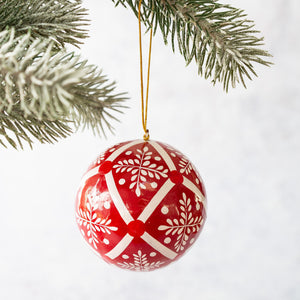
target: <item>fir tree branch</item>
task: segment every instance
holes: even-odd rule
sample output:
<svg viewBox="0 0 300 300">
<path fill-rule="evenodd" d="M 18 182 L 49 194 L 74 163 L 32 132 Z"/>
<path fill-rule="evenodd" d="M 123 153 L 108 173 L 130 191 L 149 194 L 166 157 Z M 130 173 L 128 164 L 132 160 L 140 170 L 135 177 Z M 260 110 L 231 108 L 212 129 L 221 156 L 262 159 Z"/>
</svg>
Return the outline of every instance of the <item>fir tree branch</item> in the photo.
<svg viewBox="0 0 300 300">
<path fill-rule="evenodd" d="M 198 72 L 206 78 L 211 78 L 213 83 L 219 82 L 223 83 L 224 90 L 228 91 L 230 83 L 234 88 L 237 83 L 242 83 L 246 88 L 245 77 L 251 79 L 253 75 L 257 76 L 254 70 L 253 63 L 258 63 L 267 66 L 272 64 L 263 58 L 271 56 L 268 52 L 259 48 L 262 44 L 263 38 L 255 36 L 260 32 L 253 29 L 254 26 L 253 21 L 247 19 L 243 10 L 237 9 L 229 5 L 220 4 L 217 0 L 143 0 L 141 14 L 144 22 L 148 30 L 153 22 L 154 33 L 159 27 L 162 33 L 166 44 L 170 37 L 172 45 L 173 51 L 175 51 L 175 39 L 177 39 L 178 48 L 188 64 L 194 59 L 198 66 Z M 116 5 L 120 4 L 127 5 L 138 15 L 138 0 L 112 0 Z"/>
<path fill-rule="evenodd" d="M 60 138 L 64 138 L 71 134 L 72 132 L 71 128 L 67 125 L 65 120 L 63 121 L 55 120 L 57 121 L 47 120 L 39 120 L 33 116 L 24 117 L 23 112 L 17 104 L 12 111 L 8 114 L 5 110 L 0 111 L 0 144 L 5 147 L 7 147 L 7 143 L 5 141 L 17 150 L 19 146 L 23 150 L 23 143 L 26 142 L 32 149 L 33 142 L 32 137 L 38 140 L 42 143 L 51 143 L 55 142 Z"/>
<path fill-rule="evenodd" d="M 87 30 L 82 28 L 84 26 L 88 24 L 87 15 L 87 10 L 80 6 L 81 1 L 77 0 L 32 0 L 28 1 L 20 0 L 8 0 L 0 2 L 0 32 L 10 27 L 14 27 L 16 31 L 16 37 L 25 34 L 30 30 L 32 39 L 50 37 L 56 41 L 56 46 L 63 47 L 67 43 L 72 44 L 77 47 L 82 43 L 81 40 L 87 37 Z"/>
<path fill-rule="evenodd" d="M 68 54 L 64 51 L 53 51 L 53 41 L 46 39 L 36 39 L 32 42 L 30 32 L 23 36 L 15 37 L 13 29 L 0 32 L 0 83 L 0 111 L 1 115 L 0 132 L 13 146 L 12 140 L 7 138 L 6 129 L 8 128 L 16 134 L 17 139 L 20 145 L 20 137 L 31 144 L 30 140 L 20 128 L 26 129 L 42 142 L 47 141 L 52 141 L 61 136 L 66 136 L 70 129 L 67 124 L 74 121 L 76 128 L 81 125 L 90 127 L 99 133 L 103 131 L 104 125 L 113 130 L 107 118 L 114 118 L 110 112 L 117 111 L 123 107 L 122 103 L 125 98 L 123 94 L 114 94 L 115 83 L 107 83 L 107 78 L 100 73 L 95 66 L 87 65 L 87 61 L 80 61 L 80 57 L 72 53 Z M 18 131 L 13 124 L 19 124 Z M 27 127 L 25 122 L 26 118 L 28 122 Z"/>
</svg>

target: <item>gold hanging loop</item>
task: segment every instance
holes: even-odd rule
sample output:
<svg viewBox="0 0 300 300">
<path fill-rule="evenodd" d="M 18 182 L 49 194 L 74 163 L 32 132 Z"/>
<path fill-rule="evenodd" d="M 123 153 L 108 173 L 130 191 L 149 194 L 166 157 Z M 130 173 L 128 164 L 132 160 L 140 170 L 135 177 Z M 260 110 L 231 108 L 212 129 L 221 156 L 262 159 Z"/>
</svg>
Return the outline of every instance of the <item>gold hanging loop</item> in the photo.
<svg viewBox="0 0 300 300">
<path fill-rule="evenodd" d="M 141 8 L 142 0 L 140 0 L 139 3 L 138 11 L 139 31 L 139 39 L 140 61 L 140 67 L 141 89 L 141 98 L 142 120 L 142 124 L 144 132 L 144 137 L 143 137 L 145 141 L 148 141 L 150 137 L 149 132 L 148 128 L 147 130 L 148 110 L 149 89 L 150 75 L 151 56 L 152 48 L 152 44 L 153 30 L 152 25 L 151 23 L 150 34 L 149 48 L 148 61 L 147 82 L 146 94 L 146 98 L 144 101 L 144 90 L 143 69 L 143 64 L 142 43 L 141 22 Z"/>
</svg>

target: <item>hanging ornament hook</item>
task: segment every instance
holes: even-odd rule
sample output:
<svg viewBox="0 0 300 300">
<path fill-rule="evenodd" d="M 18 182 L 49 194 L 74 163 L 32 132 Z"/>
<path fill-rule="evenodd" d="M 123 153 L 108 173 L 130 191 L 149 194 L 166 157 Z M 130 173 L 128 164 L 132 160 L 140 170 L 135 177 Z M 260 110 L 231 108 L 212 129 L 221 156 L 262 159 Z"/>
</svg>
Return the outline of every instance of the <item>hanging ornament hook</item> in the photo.
<svg viewBox="0 0 300 300">
<path fill-rule="evenodd" d="M 146 129 L 146 132 L 143 137 L 144 140 L 147 141 L 150 139 L 149 131 L 150 130 Z"/>
<path fill-rule="evenodd" d="M 144 90 L 143 69 L 143 63 L 142 44 L 141 23 L 141 8 L 142 0 L 140 0 L 139 3 L 138 11 L 139 31 L 139 39 L 140 61 L 140 67 L 141 89 L 141 99 L 142 117 L 142 121 L 143 129 L 145 133 L 143 137 L 145 141 L 148 141 L 150 137 L 149 132 L 148 128 L 147 130 L 148 110 L 149 89 L 150 75 L 151 55 L 152 49 L 152 45 L 153 29 L 152 24 L 151 22 L 150 35 L 149 47 L 148 62 L 147 81 L 146 98 L 144 101 Z"/>
</svg>

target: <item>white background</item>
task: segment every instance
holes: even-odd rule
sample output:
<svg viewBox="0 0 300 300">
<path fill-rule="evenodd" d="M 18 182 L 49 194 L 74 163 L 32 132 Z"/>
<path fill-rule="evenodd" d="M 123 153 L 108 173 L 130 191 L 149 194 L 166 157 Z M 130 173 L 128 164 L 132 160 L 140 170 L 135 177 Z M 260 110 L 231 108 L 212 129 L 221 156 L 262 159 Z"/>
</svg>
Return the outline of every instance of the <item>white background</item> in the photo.
<svg viewBox="0 0 300 300">
<path fill-rule="evenodd" d="M 103 68 L 104 73 L 117 82 L 119 91 L 128 91 L 131 99 L 126 103 L 130 107 L 121 118 L 121 124 L 115 123 L 116 134 L 105 139 L 94 137 L 91 131 L 80 132 L 54 145 L 35 145 L 34 150 L 19 151 L 0 149 L 0 236 L 0 299 L 139 299 L 160 299 L 255 300 L 267 299 L 278 300 L 300 300 L 300 201 L 299 197 L 300 137 L 300 104 L 299 21 L 300 5 L 298 0 L 236 0 L 227 2 L 245 10 L 265 37 L 266 47 L 273 55 L 274 66 L 268 68 L 256 66 L 259 78 L 249 83 L 247 91 L 240 86 L 226 94 L 219 85 L 213 87 L 210 82 L 198 77 L 194 63 L 186 68 L 183 58 L 178 54 L 173 55 L 170 47 L 165 47 L 159 32 L 154 39 L 150 99 L 149 124 L 152 138 L 172 145 L 187 155 L 198 168 L 206 184 L 209 208 L 207 222 L 198 241 L 182 259 L 166 268 L 151 273 L 136 273 L 120 270 L 104 263 L 86 246 L 76 226 L 74 215 L 74 198 L 81 176 L 91 161 L 106 148 L 118 142 L 142 137 L 139 97 L 138 40 L 137 21 L 132 12 L 121 7 L 114 8 L 112 1 L 83 0 L 83 5 L 90 9 L 91 25 L 90 37 L 82 48 L 83 57 Z"/>
</svg>

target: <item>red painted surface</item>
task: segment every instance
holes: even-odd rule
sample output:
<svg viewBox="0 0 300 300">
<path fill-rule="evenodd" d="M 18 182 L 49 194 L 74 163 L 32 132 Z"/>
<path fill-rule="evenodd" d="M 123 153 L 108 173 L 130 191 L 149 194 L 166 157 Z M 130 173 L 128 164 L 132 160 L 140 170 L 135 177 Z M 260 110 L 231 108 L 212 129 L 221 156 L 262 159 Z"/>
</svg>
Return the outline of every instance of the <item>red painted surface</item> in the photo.
<svg viewBox="0 0 300 300">
<path fill-rule="evenodd" d="M 122 143 L 110 148 L 102 154 L 93 162 L 84 176 L 76 200 L 76 216 L 79 229 L 87 242 L 104 260 L 119 267 L 136 271 L 149 271 L 165 266 L 181 257 L 199 235 L 203 227 L 206 217 L 206 200 L 205 189 L 201 177 L 189 160 L 180 152 L 167 145 L 157 142 L 145 142 L 141 140 Z"/>
</svg>

